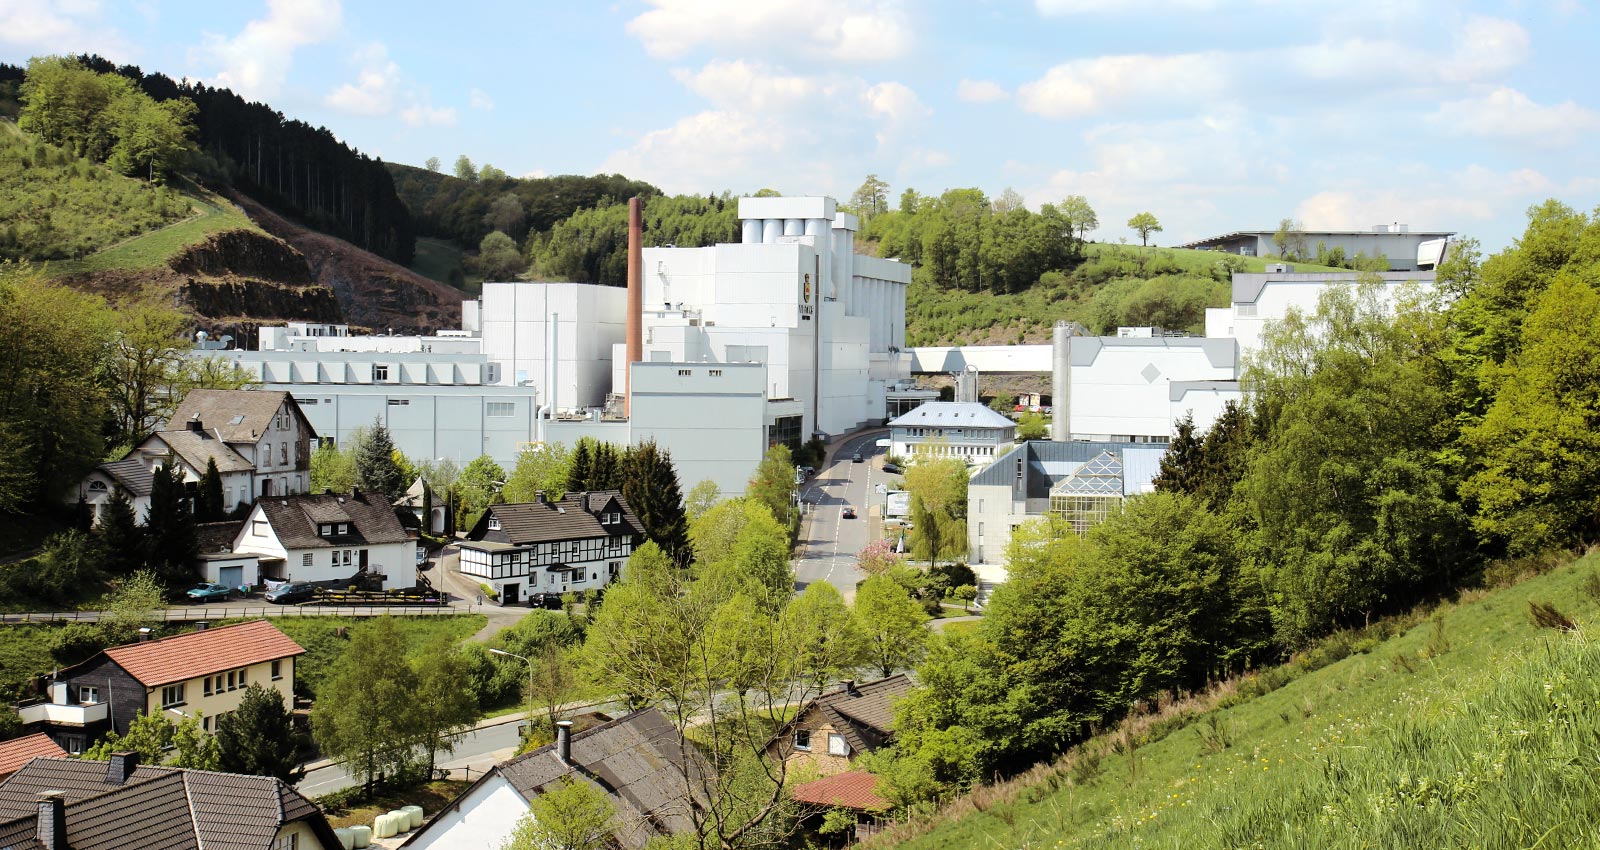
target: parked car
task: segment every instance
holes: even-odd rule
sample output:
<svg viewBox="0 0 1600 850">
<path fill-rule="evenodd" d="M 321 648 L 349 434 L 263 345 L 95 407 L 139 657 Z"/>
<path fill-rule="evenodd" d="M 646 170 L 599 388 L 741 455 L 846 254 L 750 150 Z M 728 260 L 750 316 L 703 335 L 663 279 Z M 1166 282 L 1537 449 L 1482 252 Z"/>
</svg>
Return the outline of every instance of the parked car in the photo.
<svg viewBox="0 0 1600 850">
<path fill-rule="evenodd" d="M 1041 412 L 1047 415 L 1053 414 L 1053 406 L 1044 406 Z"/>
<path fill-rule="evenodd" d="M 894 474 L 903 474 L 903 468 L 897 464 L 885 462 L 882 467 L 884 472 Z"/>
<path fill-rule="evenodd" d="M 857 518 L 856 510 L 852 507 L 846 506 L 843 510 L 841 515 L 843 519 L 853 519 Z"/>
<path fill-rule="evenodd" d="M 186 596 L 192 601 L 203 603 L 215 600 L 226 600 L 230 597 L 232 589 L 225 585 L 214 583 L 202 583 L 186 591 Z"/>
<path fill-rule="evenodd" d="M 864 458 L 861 453 L 857 452 L 852 455 L 851 462 L 854 463 L 864 463 Z"/>
<path fill-rule="evenodd" d="M 814 467 L 810 466 L 801 466 L 799 468 L 808 478 L 815 475 L 816 471 Z"/>
<path fill-rule="evenodd" d="M 301 582 L 290 582 L 266 593 L 264 597 L 266 601 L 277 604 L 291 604 L 309 601 L 315 597 L 315 586 L 309 583 Z"/>
</svg>

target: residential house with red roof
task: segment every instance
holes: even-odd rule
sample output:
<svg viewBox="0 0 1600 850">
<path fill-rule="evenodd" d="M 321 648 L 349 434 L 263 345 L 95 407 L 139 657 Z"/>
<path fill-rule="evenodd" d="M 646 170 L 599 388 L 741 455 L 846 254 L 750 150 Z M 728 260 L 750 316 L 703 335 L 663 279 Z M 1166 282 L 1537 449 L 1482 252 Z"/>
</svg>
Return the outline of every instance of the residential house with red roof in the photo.
<svg viewBox="0 0 1600 850">
<path fill-rule="evenodd" d="M 35 733 L 0 743 L 0 780 L 7 778 L 34 758 L 67 757 L 67 753 L 45 734 Z"/>
<path fill-rule="evenodd" d="M 81 753 L 107 730 L 124 734 L 137 715 L 166 712 L 172 720 L 199 715 L 204 729 L 212 730 L 217 717 L 237 709 L 247 685 L 258 684 L 279 690 L 288 702 L 293 696 L 296 659 L 306 651 L 265 619 L 225 627 L 209 629 L 107 649 L 81 663 L 57 672 L 48 686 L 48 699 L 18 707 L 26 729 L 45 733 L 69 753 Z"/>
<path fill-rule="evenodd" d="M 878 749 L 893 740 L 894 702 L 913 688 L 907 675 L 899 674 L 887 678 L 858 684 L 852 681 L 822 694 L 804 706 L 790 722 L 780 729 L 768 745 L 769 756 L 786 760 L 791 771 L 802 763 L 810 763 L 822 777 L 848 772 L 858 754 Z"/>
</svg>

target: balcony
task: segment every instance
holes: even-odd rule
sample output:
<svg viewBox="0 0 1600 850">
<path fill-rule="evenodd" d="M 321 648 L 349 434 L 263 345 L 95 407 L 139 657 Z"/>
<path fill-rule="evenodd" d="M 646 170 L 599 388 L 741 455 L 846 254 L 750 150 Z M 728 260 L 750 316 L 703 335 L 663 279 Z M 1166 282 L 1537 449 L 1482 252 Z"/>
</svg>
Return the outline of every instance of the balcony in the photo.
<svg viewBox="0 0 1600 850">
<path fill-rule="evenodd" d="M 109 703 L 75 704 L 61 704 L 45 702 L 18 707 L 23 724 L 40 723 L 54 725 L 77 726 L 86 726 L 93 723 L 106 721 L 109 717 Z"/>
</svg>

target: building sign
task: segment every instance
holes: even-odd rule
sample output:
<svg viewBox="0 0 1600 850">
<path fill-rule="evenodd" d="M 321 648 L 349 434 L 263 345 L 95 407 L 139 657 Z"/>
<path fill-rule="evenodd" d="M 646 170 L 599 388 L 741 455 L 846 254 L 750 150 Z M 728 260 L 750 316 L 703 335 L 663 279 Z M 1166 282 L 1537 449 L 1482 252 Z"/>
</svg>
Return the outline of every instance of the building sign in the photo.
<svg viewBox="0 0 1600 850">
<path fill-rule="evenodd" d="M 814 309 L 812 303 L 812 276 L 809 272 L 803 275 L 802 297 L 802 302 L 798 309 L 801 316 L 808 319 L 813 315 Z"/>
</svg>

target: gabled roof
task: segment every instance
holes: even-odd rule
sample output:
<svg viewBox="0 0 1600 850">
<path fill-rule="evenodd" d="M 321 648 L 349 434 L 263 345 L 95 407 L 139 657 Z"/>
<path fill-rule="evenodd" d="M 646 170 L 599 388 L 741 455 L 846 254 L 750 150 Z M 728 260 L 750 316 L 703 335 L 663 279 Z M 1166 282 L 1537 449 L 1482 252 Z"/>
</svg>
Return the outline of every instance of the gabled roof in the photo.
<svg viewBox="0 0 1600 850">
<path fill-rule="evenodd" d="M 157 432 L 150 437 L 163 443 L 189 466 L 201 473 L 205 471 L 210 460 L 215 460 L 219 473 L 254 471 L 254 465 L 220 439 L 214 431 L 172 430 Z"/>
<path fill-rule="evenodd" d="M 37 733 L 0 743 L 0 778 L 13 773 L 32 759 L 38 757 L 65 757 L 69 755 L 47 735 L 43 733 Z"/>
<path fill-rule="evenodd" d="M 568 494 L 565 498 L 555 501 L 492 505 L 469 534 L 468 539 L 474 541 L 485 540 L 521 546 L 534 543 L 643 534 L 642 525 L 619 491 L 608 490 Z M 620 523 L 608 526 L 601 523 L 601 514 L 619 511 L 622 515 Z M 501 528 L 492 531 L 487 527 L 490 517 L 499 521 Z"/>
<path fill-rule="evenodd" d="M 860 684 L 848 683 L 818 696 L 802 709 L 774 736 L 774 740 L 782 737 L 811 711 L 819 711 L 839 733 L 845 737 L 854 753 L 874 750 L 893 735 L 893 702 L 910 692 L 913 686 L 906 674 L 897 674 L 890 677 Z"/>
<path fill-rule="evenodd" d="M 270 850 L 278 830 L 288 822 L 305 821 L 326 850 L 341 846 L 321 813 L 305 797 L 275 778 L 139 765 L 121 784 L 111 780 L 108 762 L 61 758 L 34 759 L 0 785 L 0 846 L 38 847 L 29 843 L 37 816 L 38 794 L 55 790 L 64 793 L 68 845 L 75 850 L 124 850 L 128 848 L 160 848 L 164 850 Z"/>
<path fill-rule="evenodd" d="M 984 405 L 972 402 L 942 402 L 933 401 L 924 403 L 890 422 L 890 427 L 959 427 L 982 428 L 1016 428 L 1016 423 Z"/>
<path fill-rule="evenodd" d="M 303 654 L 305 650 L 265 619 L 236 625 L 209 629 L 157 640 L 105 649 L 103 654 L 147 687 L 157 687 L 246 666 Z"/>
<path fill-rule="evenodd" d="M 383 495 L 353 491 L 349 494 L 308 494 L 262 497 L 255 503 L 265 516 L 282 545 L 287 549 L 346 547 L 362 544 L 404 543 L 410 538 L 396 516 L 394 509 Z M 349 534 L 325 538 L 318 534 L 318 523 L 349 523 Z"/>
<path fill-rule="evenodd" d="M 423 477 L 417 476 L 411 485 L 393 504 L 397 507 L 421 507 L 425 494 L 431 489 Z"/>
<path fill-rule="evenodd" d="M 300 426 L 315 436 L 314 432 L 287 391 L 197 389 L 189 392 L 172 416 L 168 428 L 174 430 L 186 428 L 198 415 L 203 429 L 215 431 L 225 442 L 255 444 L 285 403 L 300 419 Z"/>
<path fill-rule="evenodd" d="M 150 496 L 153 486 L 153 473 L 144 462 L 137 458 L 126 458 L 122 460 L 99 464 L 97 469 L 109 476 L 127 492 L 130 497 Z"/>
<path fill-rule="evenodd" d="M 858 770 L 837 774 L 791 788 L 791 796 L 795 801 L 814 805 L 842 807 L 862 811 L 887 811 L 891 805 L 876 793 L 877 776 L 863 770 Z"/>
<path fill-rule="evenodd" d="M 214 522 L 199 523 L 195 526 L 201 554 L 224 552 L 231 551 L 232 545 L 237 538 L 243 524 L 243 520 L 226 520 Z"/>
<path fill-rule="evenodd" d="M 690 787 L 703 788 L 710 769 L 690 744 L 680 749 L 677 731 L 656 708 L 647 708 L 571 735 L 571 764 L 560 761 L 553 743 L 499 764 L 456 799 L 458 803 L 491 778 L 500 776 L 529 802 L 563 778 L 590 782 L 610 796 L 615 807 L 613 839 L 618 846 L 632 850 L 643 848 L 652 837 L 693 831 L 688 807 L 702 805 L 702 800 L 685 801 L 684 769 L 691 771 Z M 402 847 L 434 828 L 438 813 Z M 441 811 L 452 811 L 456 802 Z"/>
</svg>

